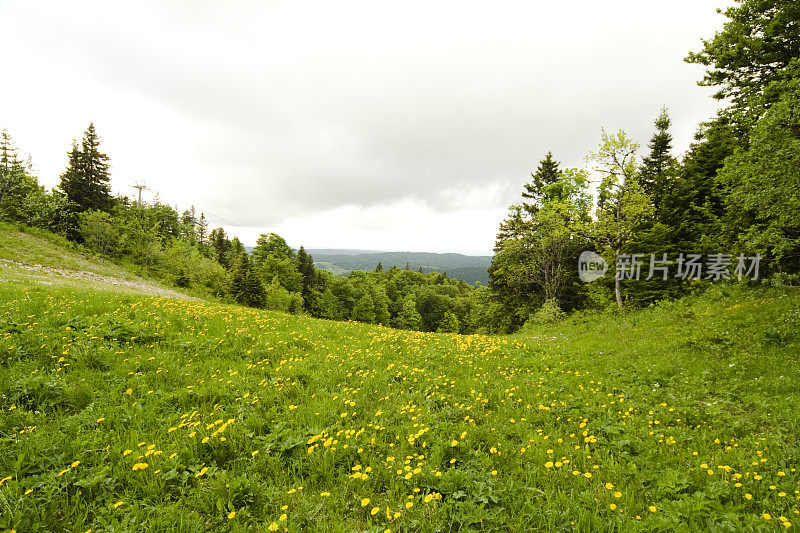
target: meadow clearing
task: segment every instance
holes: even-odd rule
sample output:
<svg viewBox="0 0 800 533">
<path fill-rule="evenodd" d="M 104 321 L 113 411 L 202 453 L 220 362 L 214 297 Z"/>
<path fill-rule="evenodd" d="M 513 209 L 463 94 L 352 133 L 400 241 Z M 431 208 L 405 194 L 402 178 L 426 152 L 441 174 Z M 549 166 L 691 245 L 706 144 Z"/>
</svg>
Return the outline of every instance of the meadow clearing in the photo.
<svg viewBox="0 0 800 533">
<path fill-rule="evenodd" d="M 793 530 L 800 521 L 798 422 L 800 295 L 787 289 L 714 288 L 702 295 L 617 317 L 568 319 L 557 325 L 506 337 L 416 333 L 353 323 L 338 323 L 201 301 L 181 300 L 7 280 L 0 289 L 0 530 L 31 531 L 689 531 Z"/>
</svg>

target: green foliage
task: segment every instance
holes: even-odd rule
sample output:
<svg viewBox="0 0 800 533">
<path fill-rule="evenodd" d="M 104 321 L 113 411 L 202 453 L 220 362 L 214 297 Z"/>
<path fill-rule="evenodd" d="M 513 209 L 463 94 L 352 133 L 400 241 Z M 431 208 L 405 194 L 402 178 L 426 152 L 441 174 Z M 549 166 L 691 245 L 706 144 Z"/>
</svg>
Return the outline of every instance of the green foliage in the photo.
<svg viewBox="0 0 800 533">
<path fill-rule="evenodd" d="M 301 293 L 303 286 L 303 275 L 298 271 L 296 261 L 283 255 L 271 254 L 266 256 L 262 255 L 259 262 L 253 261 L 256 271 L 264 283 L 270 283 L 273 279 L 277 278 L 282 286 L 289 292 Z"/>
<path fill-rule="evenodd" d="M 671 154 L 672 146 L 672 137 L 669 131 L 671 120 L 666 108 L 662 108 L 661 113 L 655 122 L 656 131 L 649 144 L 650 151 L 649 155 L 643 158 L 642 164 L 639 174 L 639 181 L 653 205 L 657 217 L 660 212 L 664 195 L 670 183 L 676 174 L 678 162 Z"/>
<path fill-rule="evenodd" d="M 236 302 L 246 306 L 257 307 L 262 307 L 265 302 L 265 291 L 264 286 L 255 270 L 253 263 L 249 256 L 245 253 L 238 256 L 234 262 L 231 270 L 230 283 L 228 292 Z"/>
<path fill-rule="evenodd" d="M 787 268 L 797 270 L 800 259 L 800 65 L 796 60 L 792 70 L 793 74 L 790 82 L 774 82 L 780 85 L 780 97 L 758 121 L 750 136 L 749 146 L 745 149 L 741 148 L 728 158 L 719 174 L 719 180 L 726 188 L 726 206 L 730 219 L 740 223 L 736 225 L 743 229 L 738 235 L 740 249 L 750 254 L 757 252 L 772 260 L 773 269 Z"/>
<path fill-rule="evenodd" d="M 624 131 L 609 135 L 603 129 L 601 145 L 596 153 L 591 154 L 590 159 L 596 163 L 596 169 L 602 176 L 598 191 L 596 219 L 588 232 L 598 245 L 609 251 L 612 264 L 616 264 L 618 257 L 653 218 L 653 206 L 638 180 L 636 153 L 639 146 L 628 137 Z M 615 280 L 615 294 L 618 308 L 623 310 L 623 299 L 620 280 L 618 276 Z"/>
<path fill-rule="evenodd" d="M 731 98 L 737 111 L 750 107 L 751 99 L 762 94 L 768 84 L 783 75 L 783 70 L 794 59 L 800 56 L 800 27 L 797 23 L 800 18 L 800 6 L 795 0 L 736 0 L 735 4 L 723 11 L 727 19 L 722 30 L 710 40 L 703 40 L 703 50 L 687 56 L 686 61 L 708 67 L 706 74 L 700 85 L 720 87 L 714 98 L 722 99 Z M 751 108 L 756 114 L 760 116 L 756 108 Z"/>
<path fill-rule="evenodd" d="M 420 330 L 422 325 L 422 317 L 417 310 L 416 306 L 416 302 L 413 295 L 408 295 L 403 301 L 402 308 L 396 320 L 396 325 L 399 329 Z"/>
<path fill-rule="evenodd" d="M 115 218 L 108 212 L 96 210 L 88 210 L 78 214 L 79 222 L 79 230 L 83 238 L 84 244 L 88 247 L 100 253 L 113 257 L 117 256 L 121 253 L 120 246 L 122 235 L 122 228 L 119 219 Z"/>
<path fill-rule="evenodd" d="M 59 188 L 65 194 L 70 205 L 78 212 L 94 209 L 106 211 L 110 210 L 114 202 L 110 193 L 108 156 L 99 150 L 100 139 L 91 123 L 84 134 L 81 144 L 75 142 L 68 156 L 68 167 L 61 177 Z"/>
<path fill-rule="evenodd" d="M 564 318 L 565 314 L 561 309 L 557 300 L 553 299 L 547 299 L 542 305 L 531 317 L 527 323 L 526 321 L 526 330 L 529 323 L 530 324 L 541 325 L 552 324 Z"/>
<path fill-rule="evenodd" d="M 314 306 L 314 299 L 315 295 L 314 291 L 316 283 L 316 271 L 314 267 L 313 258 L 306 252 L 302 245 L 297 253 L 297 270 L 301 278 L 301 292 L 305 305 L 306 310 L 310 311 Z"/>
<path fill-rule="evenodd" d="M 263 308 L 295 314 L 300 312 L 303 308 L 304 303 L 302 297 L 297 293 L 288 292 L 281 284 L 276 276 L 272 282 L 264 287 Z"/>
<path fill-rule="evenodd" d="M 454 313 L 450 311 L 446 311 L 437 329 L 437 333 L 459 333 L 460 328 L 460 324 L 458 318 Z"/>
<path fill-rule="evenodd" d="M 265 261 L 270 257 L 281 259 L 289 260 L 293 261 L 296 256 L 295 252 L 286 242 L 281 236 L 273 233 L 261 234 L 257 240 L 256 246 L 252 252 L 252 257 L 255 264 L 259 265 Z"/>
<path fill-rule="evenodd" d="M 366 292 L 357 302 L 353 308 L 352 313 L 350 318 L 355 321 L 370 323 L 374 323 L 376 319 L 375 304 L 370 293 Z"/>
<path fill-rule="evenodd" d="M 7 131 L 3 130 L 0 134 L 0 219 L 13 220 L 23 220 L 25 216 L 25 209 L 24 200 L 30 195 L 38 191 L 38 185 L 35 179 L 29 175 L 22 163 L 18 158 L 17 151 Z"/>
<path fill-rule="evenodd" d="M 502 307 L 501 313 L 511 317 L 501 330 L 512 330 L 522 325 L 531 312 L 547 300 L 565 297 L 573 307 L 578 298 L 572 289 L 576 273 L 575 266 L 579 252 L 587 247 L 587 241 L 582 235 L 590 222 L 591 199 L 587 191 L 587 177 L 585 172 L 575 169 L 567 169 L 548 178 L 539 178 L 539 184 L 523 193 L 524 198 L 536 198 L 535 206 L 526 203 L 512 206 L 510 216 L 502 223 L 496 246 L 496 253 L 489 271 L 492 294 Z M 540 165 L 540 175 L 549 162 L 546 158 Z"/>
</svg>

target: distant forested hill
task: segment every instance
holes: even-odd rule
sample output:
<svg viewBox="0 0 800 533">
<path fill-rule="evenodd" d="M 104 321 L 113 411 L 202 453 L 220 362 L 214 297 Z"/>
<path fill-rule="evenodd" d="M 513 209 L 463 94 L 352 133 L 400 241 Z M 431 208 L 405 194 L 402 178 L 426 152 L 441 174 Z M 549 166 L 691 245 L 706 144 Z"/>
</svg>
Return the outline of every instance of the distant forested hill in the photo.
<svg viewBox="0 0 800 533">
<path fill-rule="evenodd" d="M 491 263 L 491 256 L 470 256 L 452 253 L 404 252 L 382 252 L 351 250 L 309 249 L 308 253 L 312 256 L 316 267 L 327 270 L 335 274 L 343 275 L 355 270 L 367 271 L 374 270 L 379 261 L 385 270 L 394 266 L 404 269 L 407 263 L 410 269 L 417 271 L 421 266 L 423 273 L 436 272 L 447 272 L 449 277 L 462 280 L 471 284 L 480 281 L 482 285 L 487 285 L 489 280 L 487 270 Z"/>
</svg>

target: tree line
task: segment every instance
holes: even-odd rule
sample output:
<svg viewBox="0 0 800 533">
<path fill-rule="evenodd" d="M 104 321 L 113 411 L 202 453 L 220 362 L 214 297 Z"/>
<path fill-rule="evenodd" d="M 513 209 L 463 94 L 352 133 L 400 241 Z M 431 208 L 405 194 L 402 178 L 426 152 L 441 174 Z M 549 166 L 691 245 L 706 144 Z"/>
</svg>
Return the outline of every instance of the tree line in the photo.
<svg viewBox="0 0 800 533">
<path fill-rule="evenodd" d="M 194 207 L 181 212 L 157 199 L 149 203 L 133 201 L 123 196 L 112 196 L 110 187 L 109 158 L 100 148 L 100 137 L 91 123 L 80 142 L 75 142 L 67 155 L 67 167 L 60 177 L 59 185 L 49 192 L 40 186 L 29 165 L 22 163 L 8 133 L 3 131 L 0 140 L 0 218 L 45 229 L 65 236 L 77 245 L 134 268 L 141 273 L 202 294 L 254 307 L 298 313 L 334 320 L 352 320 L 410 330 L 471 333 L 481 329 L 480 307 L 487 294 L 462 281 L 449 278 L 446 273 L 424 273 L 394 267 L 384 270 L 380 262 L 372 272 L 353 272 L 343 278 L 314 267 L 313 259 L 302 246 L 297 251 L 276 233 L 262 234 L 249 254 L 239 238 L 228 236 L 223 228 L 212 228 L 203 213 L 198 214 Z"/>
</svg>

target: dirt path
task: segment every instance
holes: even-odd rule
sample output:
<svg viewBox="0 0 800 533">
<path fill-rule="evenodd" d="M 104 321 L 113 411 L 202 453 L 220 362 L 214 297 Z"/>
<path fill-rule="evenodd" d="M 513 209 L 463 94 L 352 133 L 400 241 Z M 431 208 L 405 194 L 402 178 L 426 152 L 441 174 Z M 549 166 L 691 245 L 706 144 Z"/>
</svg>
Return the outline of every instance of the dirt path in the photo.
<svg viewBox="0 0 800 533">
<path fill-rule="evenodd" d="M 32 264 L 6 259 L 0 259 L 0 272 L 5 269 L 15 270 L 24 276 L 42 284 L 69 285 L 69 281 L 75 281 L 83 283 L 101 290 L 120 290 L 169 298 L 189 300 L 196 300 L 198 299 L 170 289 L 165 288 L 141 278 L 125 279 L 102 275 L 87 271 L 83 271 Z M 0 275 L 0 281 L 4 281 Z"/>
</svg>

